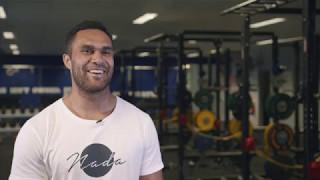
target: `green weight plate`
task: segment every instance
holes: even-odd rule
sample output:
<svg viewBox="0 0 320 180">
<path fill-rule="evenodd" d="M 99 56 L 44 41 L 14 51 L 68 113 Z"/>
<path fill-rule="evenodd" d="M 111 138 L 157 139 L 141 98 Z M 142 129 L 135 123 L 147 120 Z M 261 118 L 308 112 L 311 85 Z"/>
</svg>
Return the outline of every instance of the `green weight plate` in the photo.
<svg viewBox="0 0 320 180">
<path fill-rule="evenodd" d="M 203 89 L 201 89 L 197 92 L 196 92 L 194 100 L 195 104 L 202 110 L 203 109 L 210 109 L 210 107 L 213 102 L 213 96 L 209 90 Z"/>
<path fill-rule="evenodd" d="M 287 95 L 282 93 L 278 93 L 278 94 L 268 97 L 266 103 L 266 111 L 270 117 L 280 120 L 283 119 L 287 119 L 294 111 L 296 107 L 296 105 L 295 100 L 291 97 Z"/>
<path fill-rule="evenodd" d="M 228 105 L 229 109 L 233 112 L 233 114 L 237 116 L 237 115 L 240 116 L 241 108 L 242 107 L 240 99 L 240 92 L 234 92 L 236 93 L 232 93 L 229 97 L 228 101 Z M 248 111 L 252 106 L 253 108 L 253 104 L 251 96 L 249 96 L 250 98 L 249 106 L 248 109 L 249 107 Z M 239 119 L 240 119 L 240 117 L 236 117 Z"/>
</svg>

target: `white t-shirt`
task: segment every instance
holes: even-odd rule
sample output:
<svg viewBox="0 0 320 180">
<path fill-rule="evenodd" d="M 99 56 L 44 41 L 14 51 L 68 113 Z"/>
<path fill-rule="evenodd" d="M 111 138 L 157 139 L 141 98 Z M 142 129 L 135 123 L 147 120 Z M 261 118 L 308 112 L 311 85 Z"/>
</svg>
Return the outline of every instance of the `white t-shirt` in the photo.
<svg viewBox="0 0 320 180">
<path fill-rule="evenodd" d="M 138 180 L 140 176 L 151 174 L 160 170 L 163 168 L 158 139 L 156 130 L 151 119 L 148 115 L 129 103 L 118 97 L 116 107 L 112 113 L 100 122 L 82 119 L 73 114 L 65 105 L 61 98 L 52 104 L 28 121 L 21 129 L 15 143 L 14 153 L 11 172 L 9 180 L 88 180 L 92 179 L 99 180 Z"/>
</svg>

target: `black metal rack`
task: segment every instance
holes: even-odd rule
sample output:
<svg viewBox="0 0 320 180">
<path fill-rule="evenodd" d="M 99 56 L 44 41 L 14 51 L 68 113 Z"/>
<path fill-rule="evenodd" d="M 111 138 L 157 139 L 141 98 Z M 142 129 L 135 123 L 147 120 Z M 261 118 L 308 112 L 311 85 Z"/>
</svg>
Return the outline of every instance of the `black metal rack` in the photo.
<svg viewBox="0 0 320 180">
<path fill-rule="evenodd" d="M 243 71 L 241 79 L 240 90 L 240 99 L 242 103 L 242 127 L 243 133 L 242 138 L 242 142 L 244 145 L 249 136 L 249 116 L 248 109 L 249 103 L 248 105 L 249 99 L 249 75 L 248 64 L 250 56 L 250 38 L 253 33 L 250 32 L 250 24 L 251 16 L 271 9 L 279 7 L 286 4 L 295 1 L 293 0 L 249 0 L 244 2 L 222 11 L 220 15 L 233 14 L 239 14 L 244 16 L 244 22 L 242 31 L 241 36 L 242 34 L 242 46 L 241 50 L 242 58 L 242 67 Z M 250 179 L 250 155 L 247 149 L 243 146 L 242 161 L 242 179 Z M 273 35 L 273 47 L 274 45 L 273 51 L 275 51 L 273 59 L 274 63 L 277 63 L 277 50 L 275 50 L 277 47 L 277 37 Z"/>
<path fill-rule="evenodd" d="M 319 69 L 316 54 L 316 49 L 315 18 L 318 12 L 316 9 L 316 0 L 304 0 L 303 2 L 304 6 L 302 10 L 304 16 L 303 19 L 303 27 L 305 46 L 304 53 L 305 67 L 303 88 L 304 90 L 303 100 L 304 108 L 304 131 L 305 135 L 304 144 L 305 149 L 304 174 L 304 179 L 310 179 L 310 171 L 309 166 L 313 159 L 314 154 L 318 151 L 318 102 L 314 96 L 318 93 L 319 85 Z M 250 16 L 260 13 L 269 12 L 278 12 L 273 9 L 275 9 L 296 0 L 249 0 L 220 12 L 222 15 L 229 14 L 239 14 L 244 16 L 243 43 L 242 51 L 243 63 L 243 68 L 246 69 L 248 59 L 250 36 Z M 248 118 L 247 114 L 243 114 L 244 121 L 243 126 L 243 141 L 249 133 L 245 131 L 248 130 Z M 248 79 L 244 75 L 242 81 L 244 85 L 244 89 L 241 93 L 243 97 L 243 103 L 247 102 L 246 96 L 248 87 L 246 87 Z M 249 162 L 244 162 L 244 170 L 242 175 L 244 179 L 249 179 L 250 175 L 249 168 Z M 249 153 L 244 150 L 243 153 L 243 160 L 246 161 Z M 247 112 L 245 103 L 242 107 L 243 112 Z M 294 12 L 299 12 L 299 9 Z"/>
<path fill-rule="evenodd" d="M 317 50 L 319 47 L 317 43 L 318 38 L 316 36 L 316 0 L 305 0 L 303 10 L 303 20 L 304 48 L 304 52 L 303 61 L 305 64 L 303 83 L 303 87 L 304 93 L 303 97 L 304 113 L 304 149 L 305 154 L 304 165 L 304 179 L 313 179 L 309 176 L 311 175 L 310 171 L 311 169 L 310 165 L 314 158 L 315 153 L 319 152 L 318 139 L 318 112 L 319 104 L 316 95 L 319 91 L 319 63 L 317 60 Z"/>
<path fill-rule="evenodd" d="M 178 67 L 179 71 L 178 76 L 179 81 L 178 84 L 178 92 L 185 92 L 186 87 L 185 86 L 186 80 L 185 69 L 182 67 L 185 63 L 185 54 L 184 52 L 185 46 L 184 42 L 188 40 L 204 41 L 208 42 L 209 41 L 214 42 L 218 41 L 227 42 L 239 42 L 242 38 L 242 48 L 243 46 L 242 53 L 243 53 L 242 57 L 245 57 L 245 62 L 243 68 L 244 73 L 243 74 L 241 86 L 241 98 L 247 105 L 243 105 L 243 107 L 249 107 L 247 99 L 249 99 L 248 94 L 249 85 L 248 76 L 249 47 L 250 42 L 249 40 L 249 36 L 270 37 L 273 39 L 277 39 L 276 35 L 272 32 L 254 32 L 250 33 L 249 30 L 250 19 L 248 15 L 244 29 L 245 34 L 238 31 L 222 31 L 200 30 L 186 30 L 178 35 L 159 34 L 150 38 L 146 40 L 147 42 L 172 41 L 178 42 L 179 55 L 178 62 Z M 180 122 L 179 125 L 179 180 L 185 180 L 183 169 L 184 164 L 185 150 L 183 142 L 183 131 L 184 127 Z M 250 175 L 249 168 L 250 152 L 244 151 L 243 156 L 245 164 L 243 166 L 243 178 L 248 180 Z M 249 127 L 248 118 L 248 110 L 244 115 L 245 119 L 247 119 L 243 125 L 244 133 L 244 137 L 248 137 L 249 133 L 248 132 Z M 182 93 L 179 93 L 179 107 L 181 113 L 185 113 L 186 109 L 184 103 L 183 105 Z M 278 57 L 278 51 L 274 51 L 274 47 L 272 52 L 274 57 Z M 277 41 L 273 41 L 273 46 L 277 46 Z M 228 94 L 228 90 L 226 90 L 226 94 Z"/>
</svg>

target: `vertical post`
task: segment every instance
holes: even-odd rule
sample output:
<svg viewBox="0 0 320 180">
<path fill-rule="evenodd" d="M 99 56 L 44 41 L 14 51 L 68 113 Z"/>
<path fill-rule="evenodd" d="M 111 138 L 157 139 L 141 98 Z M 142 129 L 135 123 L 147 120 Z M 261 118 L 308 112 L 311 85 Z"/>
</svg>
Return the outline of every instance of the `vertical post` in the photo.
<svg viewBox="0 0 320 180">
<path fill-rule="evenodd" d="M 260 120 L 259 124 L 261 125 L 265 125 L 265 126 L 269 124 L 269 120 L 270 118 L 268 115 L 268 114 L 265 109 L 265 103 L 263 102 L 266 102 L 267 98 L 270 94 L 270 72 L 271 70 L 260 67 L 262 68 L 258 68 L 258 83 L 259 91 L 258 89 L 259 96 L 258 107 L 260 110 L 260 114 L 259 118 Z"/>
<path fill-rule="evenodd" d="M 221 43 L 219 40 L 217 40 L 213 43 L 215 44 L 216 52 L 215 65 L 216 63 L 216 79 L 215 88 L 217 88 L 216 93 L 216 116 L 219 121 L 221 120 L 220 115 L 220 85 L 221 87 L 220 78 L 220 65 Z"/>
<path fill-rule="evenodd" d="M 229 108 L 228 104 L 229 98 L 229 94 L 230 78 L 230 68 L 231 58 L 230 49 L 227 49 L 225 53 L 225 85 L 225 92 L 224 90 L 225 96 L 225 128 L 228 128 L 229 126 Z"/>
<path fill-rule="evenodd" d="M 168 60 L 167 62 L 164 56 L 163 50 L 162 51 L 163 67 L 163 75 L 164 73 L 163 82 L 163 108 L 165 111 L 165 113 L 167 113 L 168 107 L 168 81 L 169 73 L 169 69 Z M 162 49 L 164 49 L 165 49 L 163 45 L 162 43 Z M 163 126 L 163 131 L 165 131 L 164 128 Z"/>
<path fill-rule="evenodd" d="M 134 60 L 136 57 L 136 52 L 134 51 L 132 52 L 131 65 L 131 92 L 132 92 L 130 100 L 133 102 L 131 103 L 135 102 L 135 93 L 136 89 L 135 78 L 135 69 Z"/>
<path fill-rule="evenodd" d="M 278 37 L 275 35 L 273 35 L 272 38 L 272 68 L 273 76 L 274 76 L 278 75 L 281 71 L 279 64 L 279 54 Z"/>
<path fill-rule="evenodd" d="M 208 55 L 208 86 L 211 87 L 212 85 L 212 56 Z"/>
<path fill-rule="evenodd" d="M 125 55 L 124 53 L 120 53 L 119 55 L 120 59 L 120 67 L 121 83 L 121 87 L 120 96 L 123 98 L 127 97 L 126 94 L 127 93 L 126 90 L 127 90 L 126 85 L 127 83 L 126 82 L 127 78 L 125 62 Z"/>
<path fill-rule="evenodd" d="M 183 135 L 184 131 L 184 125 L 183 125 L 181 120 L 180 119 L 182 115 L 186 113 L 186 107 L 183 99 L 185 95 L 184 94 L 186 90 L 185 84 L 186 80 L 185 73 L 183 67 L 185 59 L 184 54 L 184 35 L 182 32 L 179 36 L 179 42 L 178 49 L 179 53 L 178 62 L 178 85 L 177 92 L 179 109 L 179 120 L 178 118 L 179 126 L 179 148 L 178 152 L 179 162 L 179 180 L 184 180 L 184 170 L 183 172 L 184 166 L 184 139 Z"/>
<path fill-rule="evenodd" d="M 163 61 L 162 53 L 163 43 L 160 43 L 159 47 L 157 49 L 157 68 L 158 86 L 158 90 L 157 95 L 158 93 L 159 109 L 159 141 L 161 145 L 163 142 L 163 124 L 164 102 L 163 103 L 164 96 L 163 98 L 164 93 L 164 89 L 163 84 L 164 80 L 163 65 L 164 62 Z"/>
<path fill-rule="evenodd" d="M 300 49 L 299 42 L 295 42 L 293 45 L 294 55 L 295 59 L 294 60 L 294 81 L 293 79 L 294 87 L 294 94 L 296 98 L 301 98 L 299 97 L 300 77 Z M 299 110 L 299 102 L 297 102 L 297 106 L 295 112 L 295 146 L 299 147 L 300 145 L 300 130 L 299 119 L 300 115 Z"/>
<path fill-rule="evenodd" d="M 249 180 L 250 176 L 250 164 L 249 159 L 250 161 L 250 155 L 248 151 L 246 150 L 245 145 L 246 140 L 249 136 L 249 115 L 248 111 L 249 107 L 249 71 L 248 66 L 249 62 L 250 42 L 250 17 L 251 16 L 247 15 L 245 17 L 242 35 L 242 48 L 241 52 L 242 60 L 242 76 L 240 86 L 240 97 L 242 108 L 241 123 L 242 121 L 242 143 L 243 147 L 242 158 L 242 178 L 246 180 Z"/>
<path fill-rule="evenodd" d="M 200 62 L 199 63 L 199 77 L 200 87 L 201 89 L 203 84 L 200 83 L 203 83 L 204 70 L 203 67 L 203 62 L 202 62 L 204 58 L 202 51 L 199 51 L 200 54 L 199 55 Z"/>
<path fill-rule="evenodd" d="M 316 16 L 316 0 L 305 0 L 304 3 L 303 13 L 304 37 L 304 57 L 305 67 L 303 83 L 304 93 L 303 101 L 304 109 L 304 146 L 305 150 L 304 171 L 304 179 L 310 179 L 310 171 L 309 166 L 312 159 L 318 148 L 318 133 L 317 135 L 318 127 L 318 102 L 315 96 L 318 91 L 319 85 L 319 76 L 318 69 L 319 63 L 316 58 L 316 36 L 315 32 L 316 28 L 315 20 Z"/>
</svg>

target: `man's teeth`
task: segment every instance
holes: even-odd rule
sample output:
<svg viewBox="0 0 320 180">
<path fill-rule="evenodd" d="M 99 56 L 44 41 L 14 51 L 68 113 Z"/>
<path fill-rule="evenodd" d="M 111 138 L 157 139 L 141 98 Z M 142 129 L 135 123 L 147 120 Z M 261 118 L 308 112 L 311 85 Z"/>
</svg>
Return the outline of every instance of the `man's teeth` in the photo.
<svg viewBox="0 0 320 180">
<path fill-rule="evenodd" d="M 105 71 L 101 70 L 89 70 L 90 73 L 99 74 L 101 74 Z"/>
</svg>

